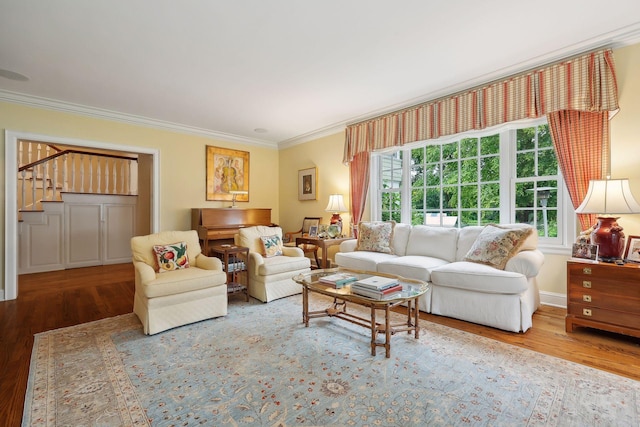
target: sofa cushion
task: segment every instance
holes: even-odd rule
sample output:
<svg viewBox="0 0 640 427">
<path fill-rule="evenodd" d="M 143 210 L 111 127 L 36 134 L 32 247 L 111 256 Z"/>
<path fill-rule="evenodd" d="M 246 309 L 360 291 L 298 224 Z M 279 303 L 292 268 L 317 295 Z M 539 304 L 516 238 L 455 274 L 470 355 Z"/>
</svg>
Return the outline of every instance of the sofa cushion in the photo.
<svg viewBox="0 0 640 427">
<path fill-rule="evenodd" d="M 160 273 L 189 268 L 189 260 L 187 254 L 187 246 L 186 242 L 177 242 L 166 245 L 154 245 L 153 249 L 156 259 L 156 271 Z"/>
<path fill-rule="evenodd" d="M 436 286 L 442 286 L 462 289 L 479 292 L 505 294 L 519 294 L 527 290 L 528 286 L 527 278 L 522 274 L 514 272 L 499 270 L 488 265 L 462 261 L 451 263 L 435 268 L 431 272 L 431 282 Z"/>
<path fill-rule="evenodd" d="M 274 256 L 276 257 L 264 258 L 264 262 L 258 268 L 257 275 L 264 276 L 268 276 L 283 273 L 292 272 L 298 270 L 310 268 L 310 262 L 309 258 L 303 257 Z"/>
<path fill-rule="evenodd" d="M 377 266 L 379 262 L 397 259 L 397 255 L 375 252 L 357 251 L 355 252 L 339 252 L 335 254 L 335 262 L 341 267 L 358 270 L 368 271 L 373 272 L 377 272 Z"/>
<path fill-rule="evenodd" d="M 268 258 L 275 256 L 281 256 L 283 253 L 283 247 L 281 238 L 277 235 L 272 235 L 268 236 L 262 236 L 260 237 L 263 249 L 263 255 Z"/>
<path fill-rule="evenodd" d="M 358 242 L 356 247 L 356 251 L 365 251 L 385 253 L 390 254 L 394 253 L 392 244 L 395 221 L 376 221 L 372 222 L 360 222 L 358 226 Z"/>
<path fill-rule="evenodd" d="M 457 241 L 458 229 L 454 228 L 448 228 L 420 225 L 415 225 L 412 229 L 407 244 L 406 255 L 414 255 L 438 258 L 451 262 L 455 261 Z"/>
<path fill-rule="evenodd" d="M 408 278 L 426 281 L 430 281 L 431 271 L 435 268 L 449 263 L 447 261 L 437 258 L 421 256 L 404 256 L 390 260 L 378 262 L 377 271 L 383 273 L 393 274 Z"/>
<path fill-rule="evenodd" d="M 493 224 L 489 224 L 483 229 L 466 255 L 463 260 L 478 263 L 486 264 L 502 270 L 510 258 L 516 254 L 525 241 L 526 237 L 534 231 L 531 227 L 521 228 L 507 228 Z"/>
<path fill-rule="evenodd" d="M 193 267 L 188 269 L 170 271 L 166 273 L 157 275 L 155 280 L 150 281 L 142 286 L 142 292 L 145 297 L 152 298 L 178 294 L 182 294 L 193 291 L 210 288 L 217 285 L 224 285 L 226 281 L 226 275 L 224 272 L 215 270 L 206 270 Z"/>
<path fill-rule="evenodd" d="M 393 250 L 395 255 L 402 256 L 406 255 L 406 249 L 409 238 L 412 228 L 411 224 L 396 223 L 394 227 L 393 236 Z"/>
</svg>

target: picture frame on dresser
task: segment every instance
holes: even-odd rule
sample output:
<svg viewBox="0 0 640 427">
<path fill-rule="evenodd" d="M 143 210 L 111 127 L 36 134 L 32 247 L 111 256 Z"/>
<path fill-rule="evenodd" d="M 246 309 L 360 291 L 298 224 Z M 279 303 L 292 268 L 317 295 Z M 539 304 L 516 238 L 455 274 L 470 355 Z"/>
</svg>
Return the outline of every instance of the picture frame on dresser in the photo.
<svg viewBox="0 0 640 427">
<path fill-rule="evenodd" d="M 624 260 L 629 262 L 640 263 L 640 236 L 629 235 L 627 239 L 626 247 L 624 253 Z"/>
<path fill-rule="evenodd" d="M 598 245 L 595 245 L 587 243 L 574 243 L 572 249 L 572 255 L 571 259 L 572 261 L 592 263 L 598 263 Z"/>
</svg>

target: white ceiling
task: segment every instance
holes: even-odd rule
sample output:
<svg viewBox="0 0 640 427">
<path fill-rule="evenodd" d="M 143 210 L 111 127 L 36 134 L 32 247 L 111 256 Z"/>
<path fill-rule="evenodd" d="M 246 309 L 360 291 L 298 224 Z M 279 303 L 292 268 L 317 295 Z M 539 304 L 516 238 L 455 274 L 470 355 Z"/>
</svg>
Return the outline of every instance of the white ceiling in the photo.
<svg viewBox="0 0 640 427">
<path fill-rule="evenodd" d="M 229 140 L 282 147 L 329 132 L 337 132 L 346 123 L 468 88 L 600 46 L 619 46 L 640 40 L 640 0 L 540 0 L 534 1 L 478 0 L 328 0 L 318 1 L 288 0 L 126 0 L 0 0 L 0 68 L 28 76 L 28 82 L 0 77 L 0 100 L 27 103 L 160 126 L 167 126 Z"/>
</svg>

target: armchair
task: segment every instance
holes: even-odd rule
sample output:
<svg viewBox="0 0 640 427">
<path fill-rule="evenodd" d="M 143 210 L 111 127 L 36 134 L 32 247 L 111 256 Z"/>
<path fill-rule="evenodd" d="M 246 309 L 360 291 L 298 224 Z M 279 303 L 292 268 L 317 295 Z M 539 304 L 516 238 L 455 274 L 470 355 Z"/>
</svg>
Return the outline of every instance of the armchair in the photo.
<svg viewBox="0 0 640 427">
<path fill-rule="evenodd" d="M 308 235 L 311 226 L 319 226 L 322 217 L 305 217 L 303 221 L 301 229 L 293 232 L 286 232 L 284 235 L 284 245 L 290 247 L 296 247 L 295 238 L 297 235 L 304 236 Z M 313 253 L 317 268 L 321 266 L 318 257 L 318 246 L 316 245 L 304 243 L 303 244 L 296 246 L 301 249 L 305 255 L 309 253 Z"/>
<path fill-rule="evenodd" d="M 248 272 L 248 289 L 249 295 L 263 302 L 267 302 L 277 299 L 301 293 L 302 287 L 291 279 L 296 275 L 310 271 L 310 261 L 299 248 L 282 246 L 279 251 L 280 255 L 266 257 L 261 237 L 277 236 L 282 241 L 282 231 L 281 227 L 254 226 L 240 229 L 238 234 L 234 235 L 235 245 L 249 247 Z"/>
<path fill-rule="evenodd" d="M 219 259 L 205 256 L 201 251 L 198 234 L 194 229 L 189 231 L 169 231 L 143 236 L 136 236 L 131 239 L 132 258 L 135 271 L 135 283 L 134 312 L 140 320 L 145 334 L 150 335 L 183 325 L 203 320 L 227 315 L 227 298 L 226 275 Z M 180 242 L 186 242 L 186 253 L 175 260 L 176 264 L 184 265 L 188 262 L 189 268 L 174 269 L 173 264 L 159 265 L 153 246 L 172 246 Z M 160 272 L 164 268 L 173 270 Z"/>
</svg>

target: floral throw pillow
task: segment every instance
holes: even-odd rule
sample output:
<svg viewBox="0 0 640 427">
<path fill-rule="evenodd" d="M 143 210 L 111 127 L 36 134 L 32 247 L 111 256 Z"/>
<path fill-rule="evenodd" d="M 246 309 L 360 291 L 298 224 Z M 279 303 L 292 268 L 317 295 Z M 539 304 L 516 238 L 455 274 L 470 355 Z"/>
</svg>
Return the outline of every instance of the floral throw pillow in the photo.
<svg viewBox="0 0 640 427">
<path fill-rule="evenodd" d="M 261 236 L 262 245 L 263 245 L 264 254 L 266 258 L 283 255 L 283 246 L 281 238 L 277 235 L 270 236 Z"/>
<path fill-rule="evenodd" d="M 463 260 L 467 261 L 485 264 L 503 270 L 509 259 L 517 253 L 529 235 L 533 232 L 533 228 L 506 228 L 493 224 L 488 224 L 477 237 L 474 243 Z"/>
<path fill-rule="evenodd" d="M 392 254 L 394 253 L 392 245 L 393 234 L 395 225 L 395 221 L 389 221 L 381 222 L 361 222 L 358 226 L 358 240 L 356 248 L 357 251 L 368 251 Z"/>
<path fill-rule="evenodd" d="M 153 250 L 155 254 L 158 267 L 158 272 L 160 273 L 182 269 L 189 268 L 189 262 L 187 254 L 187 245 L 185 241 L 167 245 L 154 245 Z"/>
</svg>

